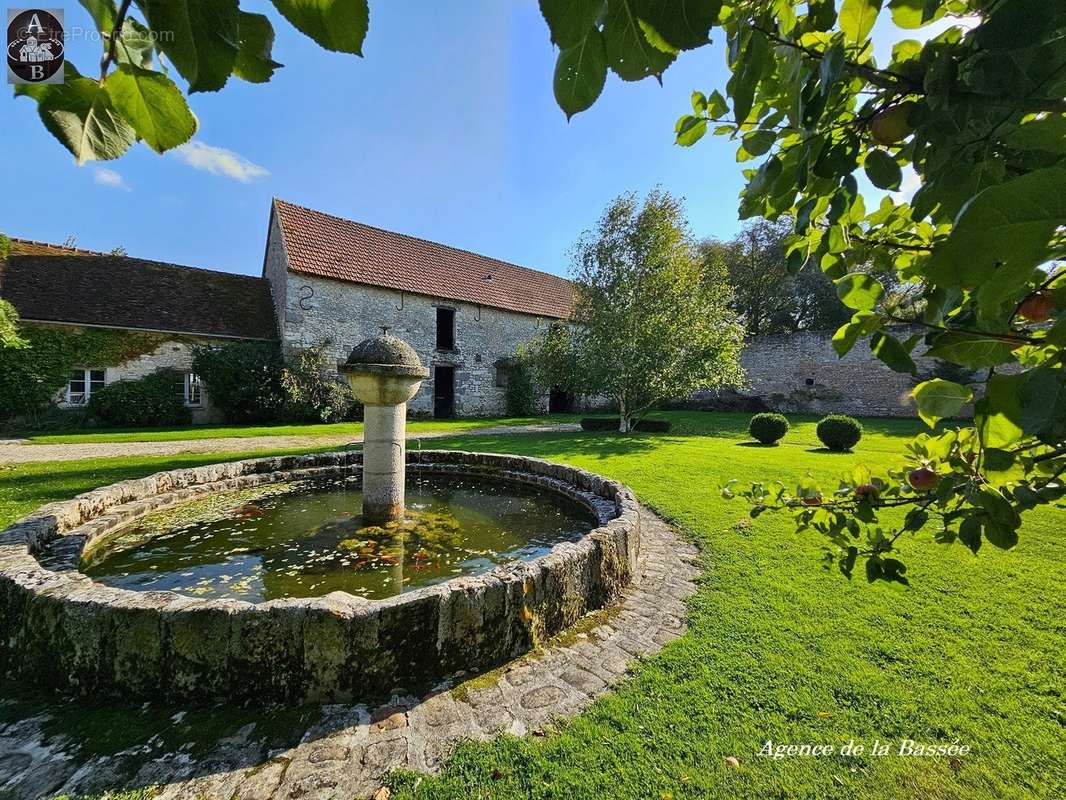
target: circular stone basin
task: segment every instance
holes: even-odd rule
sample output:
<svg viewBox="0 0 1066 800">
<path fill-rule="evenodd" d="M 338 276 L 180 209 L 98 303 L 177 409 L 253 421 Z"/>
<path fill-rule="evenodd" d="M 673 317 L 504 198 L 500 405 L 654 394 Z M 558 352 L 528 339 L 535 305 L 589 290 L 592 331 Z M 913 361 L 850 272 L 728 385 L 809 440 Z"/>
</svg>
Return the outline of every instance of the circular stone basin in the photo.
<svg viewBox="0 0 1066 800">
<path fill-rule="evenodd" d="M 102 584 L 139 591 L 171 590 L 187 596 L 256 602 L 291 597 L 317 597 L 337 590 L 375 601 L 461 576 L 483 574 L 499 564 L 545 556 L 558 542 L 577 541 L 598 522 L 586 506 L 566 496 L 507 481 L 490 482 L 469 477 L 415 474 L 408 479 L 407 516 L 403 523 L 368 527 L 358 514 L 363 498 L 355 475 L 278 483 L 252 489 L 227 492 L 147 516 L 119 530 L 82 555 L 82 572 Z"/>
<path fill-rule="evenodd" d="M 171 471 L 115 484 L 42 508 L 0 533 L 0 674 L 65 691 L 187 701 L 247 700 L 322 701 L 376 700 L 397 693 L 423 693 L 456 677 L 491 669 L 518 656 L 590 612 L 614 601 L 640 568 L 640 510 L 628 488 L 581 470 L 536 459 L 452 451 L 408 452 L 410 520 L 396 530 L 369 530 L 354 516 L 362 474 L 361 453 L 346 452 L 256 459 Z"/>
</svg>

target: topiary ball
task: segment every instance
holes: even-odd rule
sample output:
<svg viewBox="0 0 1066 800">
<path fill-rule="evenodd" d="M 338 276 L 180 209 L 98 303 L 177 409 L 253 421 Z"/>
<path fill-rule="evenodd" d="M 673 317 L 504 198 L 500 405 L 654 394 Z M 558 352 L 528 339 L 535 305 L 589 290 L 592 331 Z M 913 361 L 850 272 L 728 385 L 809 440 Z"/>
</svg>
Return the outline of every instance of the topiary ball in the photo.
<svg viewBox="0 0 1066 800">
<path fill-rule="evenodd" d="M 826 448 L 834 452 L 845 452 L 852 449 L 860 440 L 863 432 L 861 424 L 855 419 L 846 415 L 828 415 L 819 422 L 816 429 L 817 436 Z"/>
<path fill-rule="evenodd" d="M 790 427 L 789 423 L 783 415 L 775 413 L 760 413 L 753 416 L 749 424 L 749 434 L 755 439 L 764 444 L 773 444 L 782 438 L 788 431 Z"/>
</svg>

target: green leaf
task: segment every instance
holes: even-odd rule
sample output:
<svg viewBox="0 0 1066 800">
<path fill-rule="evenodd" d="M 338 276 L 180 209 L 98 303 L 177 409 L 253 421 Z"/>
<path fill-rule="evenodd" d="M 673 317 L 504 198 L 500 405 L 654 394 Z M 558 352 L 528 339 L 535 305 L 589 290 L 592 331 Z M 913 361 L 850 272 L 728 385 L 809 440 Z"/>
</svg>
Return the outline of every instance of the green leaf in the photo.
<svg viewBox="0 0 1066 800">
<path fill-rule="evenodd" d="M 242 11 L 239 15 L 239 47 L 233 73 L 243 80 L 254 83 L 266 83 L 272 78 L 274 71 L 283 66 L 272 59 L 272 49 L 276 35 L 269 20 L 265 15 L 248 13 Z"/>
<path fill-rule="evenodd" d="M 575 45 L 561 51 L 556 66 L 553 85 L 556 101 L 569 118 L 593 105 L 604 88 L 607 72 L 607 58 L 603 35 L 596 29 L 590 28 L 585 36 Z"/>
<path fill-rule="evenodd" d="M 873 184 L 878 188 L 895 191 L 899 189 L 902 178 L 902 172 L 899 163 L 885 151 L 875 148 L 867 153 L 864 163 L 865 172 Z"/>
<path fill-rule="evenodd" d="M 840 28 L 849 42 L 859 44 L 865 41 L 873 27 L 882 5 L 882 0 L 844 0 L 839 13 L 839 22 Z"/>
<path fill-rule="evenodd" d="M 1066 5 L 1048 0 L 1005 0 L 998 4 L 978 28 L 975 35 L 975 44 L 984 49 L 994 51 L 1011 50 L 1030 47 L 1061 37 L 1061 28 L 1066 26 Z"/>
<path fill-rule="evenodd" d="M 965 518 L 961 524 L 959 530 L 959 540 L 966 546 L 976 555 L 981 545 L 981 531 L 982 527 L 980 517 L 976 515 L 972 515 Z"/>
<path fill-rule="evenodd" d="M 238 49 L 238 1 L 233 0 L 141 0 L 140 5 L 144 8 L 150 30 L 171 32 L 172 35 L 158 37 L 158 44 L 177 70 L 189 82 L 189 92 L 217 91 L 223 87 L 233 71 Z"/>
<path fill-rule="evenodd" d="M 90 13 L 98 31 L 102 34 L 107 34 L 113 31 L 117 15 L 117 9 L 114 0 L 79 0 L 80 4 Z"/>
<path fill-rule="evenodd" d="M 986 284 L 994 287 L 1001 295 L 1026 282 L 1036 266 L 1047 260 L 1050 252 L 1049 243 L 1058 228 L 1066 224 L 1066 168 L 1052 167 L 1037 170 L 986 189 L 975 196 L 962 208 L 950 235 L 934 252 L 928 262 L 927 273 L 935 283 L 950 287 L 972 288 Z"/>
<path fill-rule="evenodd" d="M 194 134 L 197 128 L 197 121 L 192 114 L 180 89 L 165 75 L 122 63 L 117 71 L 110 74 L 106 80 L 107 91 L 115 109 L 131 125 L 138 135 L 156 152 L 161 153 L 187 142 Z"/>
<path fill-rule="evenodd" d="M 899 27 L 905 29 L 916 29 L 944 16 L 947 8 L 939 4 L 939 0 L 934 0 L 934 4 L 939 5 L 931 15 L 929 12 L 930 0 L 889 0 L 888 6 L 891 12 L 893 22 Z"/>
<path fill-rule="evenodd" d="M 1006 141 L 1013 147 L 1024 150 L 1035 150 L 1066 155 L 1066 116 L 1060 115 L 1050 115 L 1045 117 L 1030 120 L 1021 125 L 1005 137 Z"/>
<path fill-rule="evenodd" d="M 705 118 L 687 115 L 680 118 L 675 127 L 676 139 L 676 143 L 683 146 L 690 146 L 698 141 L 705 135 L 707 128 L 707 123 Z"/>
<path fill-rule="evenodd" d="M 155 40 L 149 30 L 137 20 L 127 17 L 124 21 L 115 49 L 116 61 L 120 64 L 130 64 L 137 67 L 148 69 L 152 68 L 155 51 Z"/>
<path fill-rule="evenodd" d="M 876 315 L 869 312 L 860 311 L 853 315 L 852 320 L 839 328 L 832 337 L 832 345 L 838 356 L 842 357 L 853 348 L 859 337 L 873 332 L 880 323 L 880 318 Z"/>
<path fill-rule="evenodd" d="M 931 347 L 924 356 L 937 358 L 974 369 L 993 366 L 1011 361 L 1014 357 L 1011 343 L 993 335 L 956 331 L 951 331 L 937 335 L 933 340 Z"/>
<path fill-rule="evenodd" d="M 652 75 L 659 76 L 674 61 L 674 55 L 663 52 L 650 44 L 640 26 L 635 7 L 635 0 L 610 0 L 603 29 L 608 65 L 619 77 L 627 81 L 637 81 Z"/>
<path fill-rule="evenodd" d="M 894 337 L 879 331 L 872 334 L 870 346 L 872 354 L 883 362 L 891 369 L 896 372 L 912 374 L 916 373 L 916 367 L 907 349 Z"/>
<path fill-rule="evenodd" d="M 38 112 L 45 126 L 75 157 L 79 164 L 92 160 L 107 160 L 118 158 L 132 145 L 136 138 L 135 130 L 114 110 L 106 87 L 97 81 L 81 77 L 71 63 L 66 62 L 65 67 L 65 83 L 35 86 L 16 93 L 34 97 L 38 102 Z"/>
<path fill-rule="evenodd" d="M 940 419 L 956 416 L 966 404 L 973 399 L 972 391 L 967 387 L 954 382 L 938 378 L 920 383 L 912 392 L 917 404 L 919 416 L 929 427 L 934 427 Z"/>
<path fill-rule="evenodd" d="M 1020 421 L 1021 417 L 1020 395 L 1024 384 L 1024 375 L 1011 375 L 995 374 L 988 382 L 985 395 L 975 406 L 975 421 L 984 447 L 1007 449 L 1021 439 L 1023 432 Z"/>
<path fill-rule="evenodd" d="M 701 46 L 709 42 L 710 29 L 717 22 L 722 3 L 721 0 L 637 0 L 636 6 L 639 19 L 654 31 L 672 50 L 690 50 Z"/>
<path fill-rule="evenodd" d="M 598 23 L 606 4 L 605 0 L 540 0 L 540 10 L 550 30 L 552 42 L 561 49 L 567 49 L 575 46 L 582 42 L 591 29 Z"/>
<path fill-rule="evenodd" d="M 362 48 L 369 26 L 369 10 L 367 0 L 272 0 L 275 7 L 292 25 L 326 49 L 331 51 L 349 53 L 362 56 Z"/>
<path fill-rule="evenodd" d="M 976 501 L 987 513 L 984 534 L 986 539 L 995 546 L 1004 549 L 1009 549 L 1016 545 L 1018 540 L 1017 530 L 1021 523 L 1020 517 L 1012 504 L 998 490 L 986 485 L 981 488 Z"/>
<path fill-rule="evenodd" d="M 751 156 L 759 156 L 764 154 L 770 150 L 776 140 L 776 132 L 772 130 L 754 130 L 742 136 L 743 150 Z"/>
<path fill-rule="evenodd" d="M 851 273 L 834 281 L 838 296 L 843 303 L 850 308 L 868 311 L 875 308 L 884 291 L 883 287 L 877 279 L 865 273 Z"/>
<path fill-rule="evenodd" d="M 1061 411 L 1060 404 L 1066 401 L 1066 370 L 1043 366 L 1024 373 L 1025 379 L 1020 395 L 1018 421 L 1024 433 L 1031 435 L 1037 435 L 1043 432 L 1056 421 L 1057 416 Z"/>
</svg>

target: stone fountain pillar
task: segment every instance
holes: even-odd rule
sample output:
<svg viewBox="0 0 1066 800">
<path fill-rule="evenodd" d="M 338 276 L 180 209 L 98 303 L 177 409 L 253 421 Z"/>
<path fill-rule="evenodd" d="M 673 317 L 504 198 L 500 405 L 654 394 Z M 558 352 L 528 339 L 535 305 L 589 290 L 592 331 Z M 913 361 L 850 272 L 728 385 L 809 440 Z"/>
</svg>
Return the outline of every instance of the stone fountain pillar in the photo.
<svg viewBox="0 0 1066 800">
<path fill-rule="evenodd" d="M 421 383 L 429 374 L 416 353 L 406 342 L 389 334 L 386 327 L 382 335 L 365 340 L 356 346 L 340 371 L 346 375 L 354 395 L 364 406 L 363 481 L 363 519 L 366 524 L 379 525 L 402 520 L 405 512 L 405 446 L 406 404 L 417 392 Z"/>
</svg>

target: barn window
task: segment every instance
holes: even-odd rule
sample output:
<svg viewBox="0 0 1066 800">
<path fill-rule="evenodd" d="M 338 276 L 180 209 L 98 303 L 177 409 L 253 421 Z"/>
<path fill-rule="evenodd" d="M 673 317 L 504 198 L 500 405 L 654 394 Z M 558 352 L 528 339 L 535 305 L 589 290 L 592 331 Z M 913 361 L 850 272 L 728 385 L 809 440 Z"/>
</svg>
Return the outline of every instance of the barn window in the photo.
<svg viewBox="0 0 1066 800">
<path fill-rule="evenodd" d="M 201 407 L 203 402 L 202 383 L 200 377 L 194 373 L 186 373 L 184 376 L 184 401 L 187 406 L 194 407 Z"/>
<path fill-rule="evenodd" d="M 439 307 L 436 310 L 436 349 L 441 350 L 455 350 L 455 309 Z"/>
<path fill-rule="evenodd" d="M 105 369 L 86 369 L 80 368 L 72 370 L 69 378 L 66 395 L 66 403 L 73 405 L 83 405 L 89 402 L 92 394 L 105 386 Z"/>
</svg>

